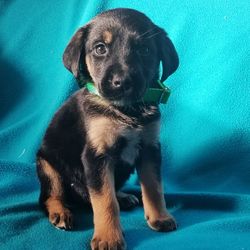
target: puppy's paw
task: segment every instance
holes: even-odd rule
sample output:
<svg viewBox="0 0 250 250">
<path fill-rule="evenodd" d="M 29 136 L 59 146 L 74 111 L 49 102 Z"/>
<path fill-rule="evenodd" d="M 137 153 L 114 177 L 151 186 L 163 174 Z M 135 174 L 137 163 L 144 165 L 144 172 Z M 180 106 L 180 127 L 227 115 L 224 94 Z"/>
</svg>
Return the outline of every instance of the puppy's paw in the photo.
<svg viewBox="0 0 250 250">
<path fill-rule="evenodd" d="M 105 239 L 105 237 L 101 236 L 94 236 L 91 242 L 91 249 L 94 250 L 125 250 L 126 248 L 126 244 L 122 236 L 120 239 Z"/>
<path fill-rule="evenodd" d="M 130 210 L 139 205 L 139 201 L 137 197 L 131 194 L 127 194 L 122 192 L 117 192 L 117 194 L 116 194 L 119 205 L 121 210 Z"/>
<path fill-rule="evenodd" d="M 171 216 L 168 216 L 160 218 L 150 220 L 149 218 L 147 221 L 147 222 L 150 228 L 152 228 L 154 230 L 161 232 L 166 232 L 173 231 L 177 229 L 177 225 L 175 219 Z"/>
<path fill-rule="evenodd" d="M 73 227 L 73 217 L 71 213 L 68 209 L 65 209 L 61 211 L 56 211 L 49 214 L 49 220 L 56 228 L 64 230 L 71 230 Z"/>
</svg>

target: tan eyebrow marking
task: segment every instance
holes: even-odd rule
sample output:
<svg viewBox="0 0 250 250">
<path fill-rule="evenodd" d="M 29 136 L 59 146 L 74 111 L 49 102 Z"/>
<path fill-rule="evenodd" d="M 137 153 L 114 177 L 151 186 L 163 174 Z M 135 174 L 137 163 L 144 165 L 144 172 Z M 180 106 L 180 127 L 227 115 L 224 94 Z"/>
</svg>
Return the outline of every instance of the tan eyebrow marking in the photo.
<svg viewBox="0 0 250 250">
<path fill-rule="evenodd" d="M 109 31 L 104 31 L 103 34 L 103 39 L 105 43 L 110 44 L 112 42 L 113 38 L 113 34 Z"/>
</svg>

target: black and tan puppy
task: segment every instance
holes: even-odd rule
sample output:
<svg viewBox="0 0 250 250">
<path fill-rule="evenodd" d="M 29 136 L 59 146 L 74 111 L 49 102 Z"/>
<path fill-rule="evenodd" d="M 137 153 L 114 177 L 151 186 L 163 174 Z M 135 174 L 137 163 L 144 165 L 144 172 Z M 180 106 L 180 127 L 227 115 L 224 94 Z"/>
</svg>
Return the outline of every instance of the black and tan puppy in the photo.
<svg viewBox="0 0 250 250">
<path fill-rule="evenodd" d="M 161 61 L 163 66 L 162 82 L 178 68 L 178 56 L 172 43 L 163 30 L 154 24 L 143 14 L 137 11 L 129 9 L 113 9 L 99 15 L 77 31 L 66 48 L 63 58 L 64 64 L 83 85 L 88 81 L 92 81 L 97 89 L 97 94 L 89 92 L 85 87 L 79 90 L 57 111 L 46 132 L 40 149 L 37 154 L 37 169 L 41 186 L 40 203 L 47 213 L 51 223 L 59 228 L 72 229 L 72 215 L 68 205 L 75 201 L 90 203 L 93 209 L 94 217 L 94 235 L 91 243 L 92 249 L 126 249 L 119 218 L 119 208 L 137 205 L 138 201 L 136 197 L 118 191 L 136 167 L 141 185 L 145 217 L 149 226 L 153 229 L 159 231 L 170 231 L 176 229 L 176 224 L 173 218 L 168 212 L 165 205 L 160 174 L 161 156 L 159 139 L 160 113 L 157 103 L 144 103 L 143 98 L 146 89 L 155 86 L 159 76 L 159 66 Z"/>
</svg>

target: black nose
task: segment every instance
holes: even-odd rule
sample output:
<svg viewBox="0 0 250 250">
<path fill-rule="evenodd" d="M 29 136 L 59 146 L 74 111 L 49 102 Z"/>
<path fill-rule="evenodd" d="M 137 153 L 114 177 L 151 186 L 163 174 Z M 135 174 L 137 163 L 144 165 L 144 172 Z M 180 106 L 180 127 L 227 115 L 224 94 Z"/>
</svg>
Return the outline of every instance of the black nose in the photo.
<svg viewBox="0 0 250 250">
<path fill-rule="evenodd" d="M 115 81 L 114 79 L 112 83 L 115 88 L 120 88 L 121 86 L 121 80 L 119 79 L 115 79 Z"/>
<path fill-rule="evenodd" d="M 124 90 L 125 91 L 129 91 L 131 88 L 131 84 L 129 80 L 124 78 L 117 75 L 114 75 L 112 80 L 112 84 L 113 88 L 118 89 Z"/>
</svg>

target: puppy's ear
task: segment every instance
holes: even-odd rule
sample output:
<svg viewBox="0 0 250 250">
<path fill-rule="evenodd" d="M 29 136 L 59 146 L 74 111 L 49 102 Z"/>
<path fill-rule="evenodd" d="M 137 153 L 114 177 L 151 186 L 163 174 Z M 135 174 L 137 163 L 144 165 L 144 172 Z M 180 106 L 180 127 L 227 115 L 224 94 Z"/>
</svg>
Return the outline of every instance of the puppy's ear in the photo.
<svg viewBox="0 0 250 250">
<path fill-rule="evenodd" d="M 63 62 L 65 67 L 71 72 L 72 72 L 76 79 L 80 79 L 79 78 L 81 74 L 84 78 L 88 78 L 90 77 L 88 72 L 86 63 L 85 62 L 85 43 L 87 39 L 89 26 L 87 25 L 86 25 L 77 30 L 77 31 L 72 38 L 66 48 L 63 55 Z"/>
<path fill-rule="evenodd" d="M 166 80 L 169 76 L 175 72 L 179 65 L 179 60 L 178 55 L 174 46 L 172 42 L 168 37 L 166 32 L 163 29 L 159 28 L 158 27 L 160 35 L 156 37 L 158 39 L 157 43 L 159 47 L 159 51 L 160 59 L 162 62 L 162 75 L 161 80 L 162 82 Z"/>
</svg>

